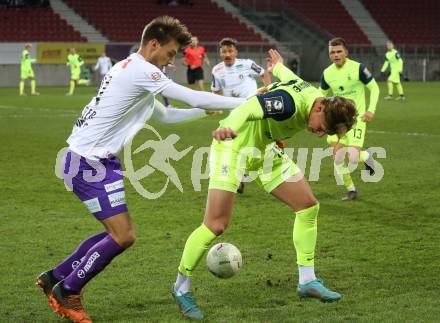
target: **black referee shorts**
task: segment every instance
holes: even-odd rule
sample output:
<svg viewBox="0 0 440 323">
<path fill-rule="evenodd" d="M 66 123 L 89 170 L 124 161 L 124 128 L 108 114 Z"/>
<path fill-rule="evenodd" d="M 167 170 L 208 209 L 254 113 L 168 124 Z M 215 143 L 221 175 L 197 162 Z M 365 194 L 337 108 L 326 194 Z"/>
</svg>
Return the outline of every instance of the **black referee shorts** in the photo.
<svg viewBox="0 0 440 323">
<path fill-rule="evenodd" d="M 188 84 L 193 84 L 197 81 L 200 80 L 204 80 L 203 71 L 202 67 L 199 67 L 195 69 L 190 69 L 188 66 L 187 73 L 187 78 Z"/>
</svg>

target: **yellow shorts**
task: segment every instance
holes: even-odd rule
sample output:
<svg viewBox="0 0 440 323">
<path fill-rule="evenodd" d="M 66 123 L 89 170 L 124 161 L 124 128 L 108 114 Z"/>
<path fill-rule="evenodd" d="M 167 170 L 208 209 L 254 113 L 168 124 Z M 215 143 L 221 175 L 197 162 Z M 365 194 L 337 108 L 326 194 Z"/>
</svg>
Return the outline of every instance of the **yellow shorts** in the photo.
<svg viewBox="0 0 440 323">
<path fill-rule="evenodd" d="M 71 80 L 79 80 L 80 78 L 81 70 L 76 70 L 78 71 L 71 71 Z"/>
<path fill-rule="evenodd" d="M 21 71 L 21 75 L 20 77 L 21 79 L 34 78 L 34 73 L 32 69 L 22 69 Z"/>
<path fill-rule="evenodd" d="M 337 143 L 338 141 L 345 146 L 354 146 L 362 148 L 364 143 L 366 130 L 366 122 L 362 121 L 359 116 L 357 122 L 349 132 L 347 132 L 345 136 L 339 139 L 337 135 L 331 135 L 327 136 L 327 143 L 331 145 L 333 143 Z"/>
<path fill-rule="evenodd" d="M 292 160 L 274 143 L 268 145 L 263 147 L 264 151 L 252 150 L 255 148 L 249 147 L 242 147 L 239 150 L 234 144 L 234 140 L 219 142 L 213 141 L 210 152 L 210 176 L 209 189 L 217 189 L 235 193 L 236 192 L 243 177 L 246 173 L 246 182 L 256 180 L 269 193 L 292 176 L 296 175 L 300 170 Z"/>
</svg>

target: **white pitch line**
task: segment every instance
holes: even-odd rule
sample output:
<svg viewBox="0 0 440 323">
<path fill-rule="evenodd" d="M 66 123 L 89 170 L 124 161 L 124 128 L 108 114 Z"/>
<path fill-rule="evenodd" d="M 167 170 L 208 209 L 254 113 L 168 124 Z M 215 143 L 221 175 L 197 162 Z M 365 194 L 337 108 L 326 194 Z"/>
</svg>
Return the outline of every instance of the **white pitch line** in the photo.
<svg viewBox="0 0 440 323">
<path fill-rule="evenodd" d="M 0 109 L 17 109 L 21 111 L 36 111 L 41 112 L 58 113 L 62 112 L 63 113 L 67 113 L 78 114 L 78 111 L 74 110 L 65 109 L 61 109 L 57 107 L 52 108 L 48 108 L 28 107 L 10 106 L 6 105 L 0 105 Z"/>
<path fill-rule="evenodd" d="M 417 136 L 436 137 L 440 137 L 440 134 L 436 134 L 420 133 L 410 133 L 398 132 L 394 132 L 378 130 L 368 130 L 369 133 L 388 134 L 400 135 L 409 136 Z"/>
</svg>

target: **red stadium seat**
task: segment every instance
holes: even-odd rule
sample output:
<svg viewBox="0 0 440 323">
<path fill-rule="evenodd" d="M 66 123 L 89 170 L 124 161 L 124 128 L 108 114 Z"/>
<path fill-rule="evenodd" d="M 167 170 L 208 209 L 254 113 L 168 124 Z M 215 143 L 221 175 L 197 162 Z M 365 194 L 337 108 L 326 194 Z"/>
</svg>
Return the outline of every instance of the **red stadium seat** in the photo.
<svg viewBox="0 0 440 323">
<path fill-rule="evenodd" d="M 320 0 L 287 0 L 286 3 L 290 8 L 293 15 L 300 15 L 328 32 L 334 36 L 342 37 L 350 44 L 371 44 L 367 37 L 350 15 L 338 0 L 326 0 L 324 3 Z"/>
<path fill-rule="evenodd" d="M 41 41 L 69 41 L 82 42 L 87 40 L 81 36 L 80 33 L 74 30 L 72 26 L 68 25 L 66 21 L 62 19 L 49 8 L 0 8 L 0 30 L 4 31 L 0 35 L 0 41 L 13 41 L 18 42 Z"/>
<path fill-rule="evenodd" d="M 245 24 L 241 24 L 238 19 L 227 13 L 210 1 L 206 0 L 193 0 L 193 6 L 180 5 L 175 7 L 171 7 L 166 5 L 160 5 L 155 1 L 131 0 L 124 1 L 110 0 L 97 0 L 93 1 L 85 0 L 66 0 L 67 3 L 79 14 L 107 36 L 111 41 L 131 42 L 135 42 L 139 41 L 140 33 L 146 23 L 158 16 L 166 14 L 177 18 L 187 25 L 190 31 L 202 41 L 219 41 L 220 38 L 227 36 L 232 36 L 241 41 L 257 41 L 264 42 L 263 38 L 248 28 Z"/>
<path fill-rule="evenodd" d="M 364 5 L 368 9 L 384 31 L 391 39 L 394 42 L 398 44 L 421 44 L 419 45 L 427 44 L 431 45 L 440 43 L 440 2 L 436 0 L 400 1 L 394 0 L 387 0 L 386 2 L 373 0 L 363 0 Z M 404 22 L 402 22 L 402 17 L 405 17 Z M 398 11 L 398 16 L 395 15 Z"/>
</svg>

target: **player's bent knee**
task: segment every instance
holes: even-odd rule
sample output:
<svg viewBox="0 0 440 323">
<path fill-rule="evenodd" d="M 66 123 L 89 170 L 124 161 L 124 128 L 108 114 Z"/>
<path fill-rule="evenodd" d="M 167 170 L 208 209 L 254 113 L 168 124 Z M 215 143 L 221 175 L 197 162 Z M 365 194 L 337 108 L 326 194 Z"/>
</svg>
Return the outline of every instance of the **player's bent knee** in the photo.
<svg viewBox="0 0 440 323">
<path fill-rule="evenodd" d="M 209 229 L 211 231 L 217 236 L 221 235 L 227 228 L 229 224 L 227 223 L 220 222 L 216 223 L 207 223 L 205 224 Z"/>
<path fill-rule="evenodd" d="M 300 211 L 313 207 L 318 204 L 319 204 L 319 201 L 312 195 L 310 195 L 302 201 L 301 206 L 294 211 Z"/>
<path fill-rule="evenodd" d="M 115 239 L 118 244 L 123 248 L 125 249 L 128 248 L 133 245 L 136 240 L 136 236 L 134 231 L 132 232 L 126 233 L 126 234 Z"/>
</svg>

